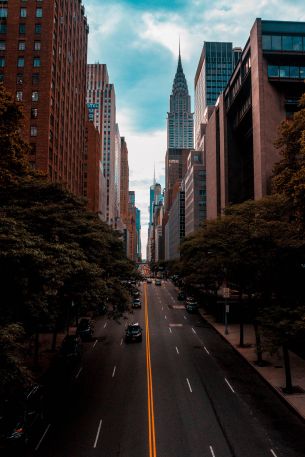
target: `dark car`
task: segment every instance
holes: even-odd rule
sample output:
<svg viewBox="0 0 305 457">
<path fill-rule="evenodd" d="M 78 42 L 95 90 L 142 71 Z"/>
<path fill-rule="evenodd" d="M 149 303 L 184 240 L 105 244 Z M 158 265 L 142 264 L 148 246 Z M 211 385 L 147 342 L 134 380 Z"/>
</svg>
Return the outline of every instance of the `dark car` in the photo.
<svg viewBox="0 0 305 457">
<path fill-rule="evenodd" d="M 132 306 L 132 308 L 141 308 L 141 302 L 139 298 L 135 298 L 133 301 Z"/>
<path fill-rule="evenodd" d="M 125 336 L 125 342 L 128 343 L 134 341 L 141 342 L 142 340 L 142 329 L 138 323 L 132 323 L 127 326 Z"/>
<path fill-rule="evenodd" d="M 85 340 L 89 341 L 93 338 L 92 337 L 94 331 L 93 328 L 93 324 L 90 318 L 82 318 L 80 321 L 76 332 L 79 337 L 84 341 Z"/>
<path fill-rule="evenodd" d="M 186 297 L 184 292 L 182 291 L 181 290 L 178 294 L 177 298 L 180 302 L 181 301 L 185 300 Z"/>
<path fill-rule="evenodd" d="M 185 306 L 187 311 L 190 313 L 198 313 L 198 303 L 195 301 L 187 301 Z"/>
<path fill-rule="evenodd" d="M 81 341 L 78 335 L 66 335 L 66 336 L 63 341 L 61 347 L 61 355 L 65 358 L 72 360 L 76 360 L 80 358 L 81 354 Z"/>
<path fill-rule="evenodd" d="M 42 385 L 33 385 L 30 388 L 11 399 L 4 402 L 0 405 L 0 450 L 4 449 L 11 455 L 18 451 L 18 456 L 28 442 L 31 436 L 41 424 L 43 419 L 43 403 L 44 397 Z"/>
<path fill-rule="evenodd" d="M 137 298 L 141 295 L 140 294 L 139 290 L 135 290 L 135 292 L 134 290 L 132 294 L 134 298 Z"/>
<path fill-rule="evenodd" d="M 162 285 L 160 284 L 162 284 L 160 279 L 156 279 L 155 281 L 155 285 L 160 286 Z"/>
<path fill-rule="evenodd" d="M 152 283 L 152 279 L 148 277 L 146 280 L 147 284 L 151 284 Z"/>
</svg>

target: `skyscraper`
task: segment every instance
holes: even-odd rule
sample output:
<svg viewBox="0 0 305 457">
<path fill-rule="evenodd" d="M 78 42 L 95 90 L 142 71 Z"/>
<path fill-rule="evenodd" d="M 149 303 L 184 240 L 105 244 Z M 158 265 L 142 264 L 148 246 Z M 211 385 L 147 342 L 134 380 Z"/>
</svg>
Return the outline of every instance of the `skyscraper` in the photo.
<svg viewBox="0 0 305 457">
<path fill-rule="evenodd" d="M 167 125 L 167 148 L 193 148 L 194 141 L 193 140 L 193 113 L 191 113 L 191 99 L 188 90 L 187 82 L 183 71 L 181 59 L 180 48 L 179 46 L 179 56 L 177 69 L 172 88 L 172 93 L 170 96 L 170 111 L 168 112 Z"/>
<path fill-rule="evenodd" d="M 30 143 L 31 151 L 29 159 L 32 166 L 44 171 L 52 181 L 60 181 L 71 191 L 77 195 L 83 195 L 82 168 L 85 145 L 86 111 L 86 72 L 88 27 L 83 4 L 78 0 L 66 2 L 52 0 L 24 2 L 14 0 L 1 2 L 0 80 L 5 86 L 23 105 L 25 118 L 24 123 L 24 139 Z"/>
<path fill-rule="evenodd" d="M 232 42 L 204 42 L 203 48 L 196 72 L 195 81 L 195 141 L 196 149 L 199 149 L 202 136 L 202 124 L 206 124 L 206 109 L 210 106 L 214 106 L 220 93 L 223 91 L 242 52 L 241 48 L 232 48 Z"/>
</svg>

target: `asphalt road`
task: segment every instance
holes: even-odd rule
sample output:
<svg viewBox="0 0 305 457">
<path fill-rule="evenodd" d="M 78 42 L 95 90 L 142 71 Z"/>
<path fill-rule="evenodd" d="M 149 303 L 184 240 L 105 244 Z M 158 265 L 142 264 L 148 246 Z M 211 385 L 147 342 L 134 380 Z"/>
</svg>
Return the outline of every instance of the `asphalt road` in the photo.
<svg viewBox="0 0 305 457">
<path fill-rule="evenodd" d="M 125 344 L 123 340 L 126 318 L 119 323 L 102 318 L 96 322 L 94 340 L 84 344 L 84 353 L 80 365 L 76 366 L 69 382 L 64 388 L 60 382 L 43 427 L 29 449 L 27 456 L 56 457 L 282 457 L 305 457 L 305 426 L 281 401 L 250 367 L 235 352 L 199 315 L 188 315 L 177 300 L 177 291 L 171 283 L 165 282 L 161 287 L 150 284 L 141 287 L 142 309 L 128 316 L 128 321 L 138 321 L 143 328 L 143 343 Z"/>
</svg>

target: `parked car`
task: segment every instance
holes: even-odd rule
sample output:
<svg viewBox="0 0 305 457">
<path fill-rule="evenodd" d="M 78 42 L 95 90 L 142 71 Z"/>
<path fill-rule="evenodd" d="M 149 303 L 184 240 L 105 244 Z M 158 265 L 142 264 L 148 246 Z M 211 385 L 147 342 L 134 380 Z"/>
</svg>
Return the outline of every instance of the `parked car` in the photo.
<svg viewBox="0 0 305 457">
<path fill-rule="evenodd" d="M 79 336 L 77 335 L 66 335 L 66 336 L 63 341 L 61 347 L 61 356 L 70 360 L 77 360 L 80 358 L 81 354 L 81 341 Z"/>
<path fill-rule="evenodd" d="M 138 323 L 132 323 L 127 326 L 125 336 L 125 342 L 128 343 L 134 341 L 142 342 L 142 329 Z"/>
<path fill-rule="evenodd" d="M 185 300 L 186 297 L 184 292 L 182 291 L 181 290 L 178 294 L 177 298 L 180 302 L 181 301 Z"/>
<path fill-rule="evenodd" d="M 190 313 L 197 313 L 198 311 L 198 303 L 195 301 L 187 301 L 185 306 L 187 311 Z"/>
<path fill-rule="evenodd" d="M 146 282 L 149 284 L 151 284 L 152 283 L 152 279 L 151 278 L 147 278 Z"/>
<path fill-rule="evenodd" d="M 5 401 L 0 405 L 0 452 L 2 448 L 10 455 L 18 451 L 18 455 L 21 455 L 22 449 L 26 446 L 32 435 L 42 422 L 44 414 L 43 413 L 43 405 L 44 395 L 42 386 L 35 384 L 18 395 L 15 395 L 13 399 Z"/>
<path fill-rule="evenodd" d="M 89 318 L 82 318 L 80 321 L 76 331 L 76 334 L 80 337 L 82 341 L 88 340 L 90 341 L 94 332 L 92 320 Z"/>
<path fill-rule="evenodd" d="M 135 298 L 132 303 L 132 308 L 141 308 L 141 302 L 139 298 Z"/>
<path fill-rule="evenodd" d="M 157 286 L 161 286 L 162 283 L 160 279 L 156 279 L 155 281 L 155 285 Z"/>
</svg>

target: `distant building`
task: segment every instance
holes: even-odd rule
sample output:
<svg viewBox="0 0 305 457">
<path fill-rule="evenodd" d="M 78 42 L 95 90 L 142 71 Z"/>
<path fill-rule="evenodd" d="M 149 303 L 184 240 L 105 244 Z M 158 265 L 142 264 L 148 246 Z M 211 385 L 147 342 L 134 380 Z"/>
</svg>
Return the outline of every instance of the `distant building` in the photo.
<svg viewBox="0 0 305 457">
<path fill-rule="evenodd" d="M 80 0 L 72 0 L 68 2 L 59 2 L 55 0 L 23 2 L 15 1 L 1 1 L 0 80 L 19 102 L 23 103 L 24 113 L 24 139 L 30 143 L 31 151 L 29 159 L 32 166 L 45 172 L 51 181 L 58 181 L 63 183 L 65 187 L 75 194 L 81 196 L 83 192 L 83 159 L 85 148 L 85 133 L 87 116 L 86 109 L 86 73 L 88 26 L 84 8 Z"/>
<path fill-rule="evenodd" d="M 274 164 L 280 160 L 279 152 L 274 145 L 280 123 L 286 119 L 290 119 L 293 113 L 298 110 L 298 100 L 305 91 L 305 22 L 268 21 L 256 19 L 238 63 L 206 126 L 207 218 L 215 219 L 227 205 L 242 202 L 248 199 L 259 199 L 270 192 L 270 180 Z"/>
<path fill-rule="evenodd" d="M 181 242 L 185 236 L 185 193 L 181 185 L 180 188 L 177 192 L 168 216 L 168 219 L 165 230 L 166 230 L 165 241 L 165 260 L 172 260 L 180 258 L 180 246 Z"/>
<path fill-rule="evenodd" d="M 200 227 L 200 226 L 206 219 L 206 172 L 201 151 L 191 151 L 189 154 L 187 164 L 187 171 L 184 179 L 185 197 L 185 236 L 189 236 Z"/>
<path fill-rule="evenodd" d="M 137 207 L 136 209 L 136 222 L 137 240 L 137 261 L 139 261 L 139 263 L 142 259 L 141 250 L 141 212 Z"/>
<path fill-rule="evenodd" d="M 126 222 L 128 215 L 128 203 L 129 181 L 129 172 L 128 155 L 128 151 L 127 144 L 124 137 L 121 137 L 121 162 L 120 167 L 121 165 L 120 178 L 120 213 L 122 221 L 126 224 Z"/>
</svg>

